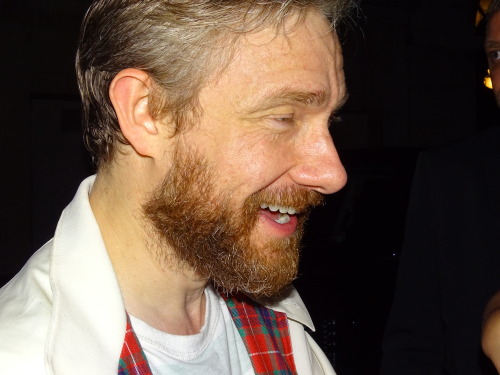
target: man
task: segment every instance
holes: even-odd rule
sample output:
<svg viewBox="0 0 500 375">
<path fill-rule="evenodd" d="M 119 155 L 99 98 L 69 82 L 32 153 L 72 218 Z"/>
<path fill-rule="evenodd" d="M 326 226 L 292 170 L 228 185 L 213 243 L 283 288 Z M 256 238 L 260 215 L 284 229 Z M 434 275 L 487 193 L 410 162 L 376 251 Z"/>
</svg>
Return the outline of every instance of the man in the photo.
<svg viewBox="0 0 500 375">
<path fill-rule="evenodd" d="M 485 48 L 488 59 L 490 74 L 497 102 L 500 103 L 500 0 L 494 0 L 490 7 L 490 15 L 488 23 L 488 31 L 485 43 Z M 485 354 L 491 359 L 497 370 L 500 374 L 500 292 L 497 292 L 491 299 L 485 309 L 483 330 L 482 345 Z M 497 290 L 500 285 L 496 285 Z"/>
<path fill-rule="evenodd" d="M 488 303 L 485 309 L 482 341 L 482 345 L 484 352 L 492 361 L 499 374 L 500 372 L 500 292 L 497 292 Z"/>
<path fill-rule="evenodd" d="M 312 328 L 311 319 L 291 284 L 297 273 L 298 247 L 308 210 L 321 202 L 322 195 L 338 191 L 347 180 L 328 130 L 329 119 L 346 99 L 340 45 L 333 29 L 348 6 L 347 1 L 235 1 L 97 0 L 92 4 L 82 24 L 76 67 L 84 110 L 85 141 L 98 167 L 97 175 L 83 181 L 75 197 L 62 214 L 54 236 L 0 292 L 0 372 L 22 374 L 223 374 L 277 373 L 334 374 L 324 354 L 304 330 L 304 325 Z"/>
<path fill-rule="evenodd" d="M 494 368 L 481 351 L 481 327 L 483 310 L 488 300 L 500 285 L 500 127 L 493 127 L 477 135 L 445 147 L 423 152 L 418 159 L 409 206 L 404 245 L 400 262 L 396 292 L 383 343 L 382 374 L 387 375 L 435 375 L 480 375 L 495 374 Z M 487 27 L 486 47 L 495 94 L 500 104 L 500 70 L 496 67 L 497 53 L 494 49 L 500 44 L 498 9 L 498 1 L 494 1 L 490 13 L 494 13 Z"/>
</svg>

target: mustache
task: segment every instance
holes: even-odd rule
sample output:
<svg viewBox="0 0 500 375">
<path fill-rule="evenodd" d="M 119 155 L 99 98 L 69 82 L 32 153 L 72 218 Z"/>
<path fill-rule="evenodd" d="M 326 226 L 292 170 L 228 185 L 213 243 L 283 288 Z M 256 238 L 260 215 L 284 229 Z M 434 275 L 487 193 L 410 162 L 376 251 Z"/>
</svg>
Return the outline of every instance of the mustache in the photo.
<svg viewBox="0 0 500 375">
<path fill-rule="evenodd" d="M 289 207 L 294 208 L 298 214 L 308 213 L 312 208 L 324 204 L 324 195 L 316 191 L 302 187 L 294 186 L 289 186 L 283 188 L 263 189 L 251 195 L 245 202 L 245 207 L 251 210 L 258 210 L 263 203 L 270 205 Z"/>
</svg>

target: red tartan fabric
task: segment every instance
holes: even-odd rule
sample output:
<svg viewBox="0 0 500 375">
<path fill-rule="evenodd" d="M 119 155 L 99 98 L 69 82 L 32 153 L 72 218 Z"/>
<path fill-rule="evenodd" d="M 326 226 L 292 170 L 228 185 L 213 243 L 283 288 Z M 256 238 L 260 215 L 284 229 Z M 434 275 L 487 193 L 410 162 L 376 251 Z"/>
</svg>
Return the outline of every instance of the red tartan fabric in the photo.
<svg viewBox="0 0 500 375">
<path fill-rule="evenodd" d="M 240 294 L 236 296 L 229 296 L 222 295 L 226 302 L 230 313 L 248 352 L 256 375 L 272 374 L 278 375 L 297 375 L 286 314 L 269 309 L 254 302 L 244 295 Z M 118 367 L 118 375 L 153 375 L 148 362 L 132 327 L 127 313 L 127 323 L 126 332 Z"/>
<path fill-rule="evenodd" d="M 234 322 L 243 340 L 251 359 L 254 370 L 256 374 L 280 374 L 293 375 L 297 374 L 293 356 L 293 352 L 290 337 L 287 317 L 285 313 L 278 312 L 258 304 L 241 294 L 229 297 L 223 295 Z"/>
<path fill-rule="evenodd" d="M 145 355 L 141 347 L 138 339 L 131 325 L 128 313 L 127 315 L 127 321 L 126 332 L 118 367 L 118 375 L 153 375 L 148 363 Z"/>
</svg>

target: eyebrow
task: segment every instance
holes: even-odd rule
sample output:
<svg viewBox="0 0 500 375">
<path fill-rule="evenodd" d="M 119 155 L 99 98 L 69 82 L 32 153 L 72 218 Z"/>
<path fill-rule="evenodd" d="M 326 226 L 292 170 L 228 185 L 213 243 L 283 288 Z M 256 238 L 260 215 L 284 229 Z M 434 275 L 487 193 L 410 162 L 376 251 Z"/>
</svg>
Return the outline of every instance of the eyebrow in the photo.
<svg viewBox="0 0 500 375">
<path fill-rule="evenodd" d="M 280 90 L 265 94 L 263 97 L 259 98 L 255 104 L 251 106 L 250 112 L 257 112 L 273 108 L 281 105 L 294 104 L 309 106 L 321 107 L 325 105 L 329 99 L 330 93 L 324 90 L 312 91 L 291 90 L 288 88 L 282 88 Z"/>
<path fill-rule="evenodd" d="M 500 48 L 500 41 L 492 40 L 486 40 L 485 44 L 485 48 L 487 49 L 496 48 Z"/>
</svg>

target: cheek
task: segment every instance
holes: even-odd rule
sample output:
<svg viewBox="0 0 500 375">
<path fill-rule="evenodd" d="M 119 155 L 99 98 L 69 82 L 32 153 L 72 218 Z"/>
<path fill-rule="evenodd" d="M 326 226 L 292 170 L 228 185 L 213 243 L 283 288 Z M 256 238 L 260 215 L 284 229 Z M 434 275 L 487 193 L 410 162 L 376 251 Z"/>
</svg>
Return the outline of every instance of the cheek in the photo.
<svg viewBox="0 0 500 375">
<path fill-rule="evenodd" d="M 496 95 L 500 90 L 500 71 L 499 67 L 497 67 L 490 71 L 490 76 L 492 81 L 493 89 Z"/>
<path fill-rule="evenodd" d="M 224 181 L 230 186 L 236 186 L 243 185 L 254 190 L 258 190 L 267 186 L 277 179 L 289 168 L 288 163 L 289 153 L 286 152 L 284 145 L 273 145 L 272 142 L 241 142 L 234 146 L 225 150 L 226 152 L 219 154 L 218 158 L 224 174 Z"/>
</svg>

